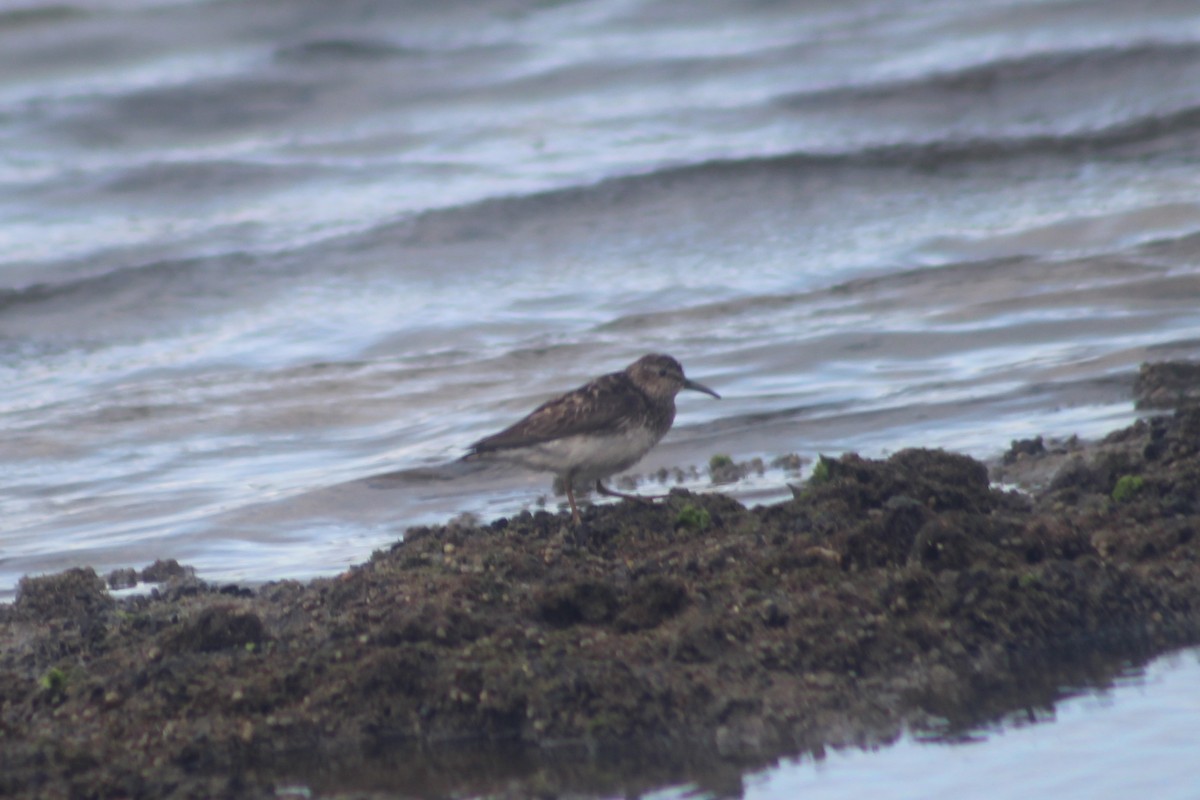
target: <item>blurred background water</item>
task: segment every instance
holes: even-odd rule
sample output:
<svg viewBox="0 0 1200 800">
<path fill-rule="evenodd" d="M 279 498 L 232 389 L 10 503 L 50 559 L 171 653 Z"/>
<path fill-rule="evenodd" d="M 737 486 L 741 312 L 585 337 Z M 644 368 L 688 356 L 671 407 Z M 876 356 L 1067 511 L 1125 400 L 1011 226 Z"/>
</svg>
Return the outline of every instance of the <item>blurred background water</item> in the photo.
<svg viewBox="0 0 1200 800">
<path fill-rule="evenodd" d="M 9 0 L 0 12 L 0 559 L 0 596 L 10 598 L 18 576 L 88 563 L 100 570 L 174 556 L 214 580 L 252 581 L 333 573 L 418 524 L 469 512 L 488 518 L 554 499 L 547 476 L 500 469 L 445 480 L 436 468 L 546 398 L 652 351 L 670 352 L 726 399 L 684 396 L 676 428 L 640 469 L 701 466 L 717 452 L 738 459 L 940 445 L 991 456 L 1021 435 L 1100 433 L 1131 420 L 1130 378 L 1143 359 L 1195 356 L 1200 348 L 1200 7 L 1190 0 L 1135 3 L 1038 0 L 773 2 L 612 0 L 417 3 L 297 0 Z M 751 502 L 786 496 L 786 472 L 773 470 L 726 489 Z"/>
<path fill-rule="evenodd" d="M 1034 433 L 1097 435 L 1133 419 L 1130 384 L 1140 361 L 1200 356 L 1200 6 L 1193 0 L 860 0 L 769 2 L 632 0 L 395 2 L 295 0 L 6 0 L 0 8 L 0 600 L 10 599 L 19 576 L 84 564 L 105 570 L 174 556 L 216 582 L 330 575 L 402 535 L 404 528 L 469 512 L 489 518 L 548 501 L 549 477 L 502 469 L 448 477 L 441 468 L 475 439 L 513 421 L 543 399 L 652 351 L 670 352 L 725 399 L 683 396 L 676 428 L 638 469 L 701 466 L 721 452 L 740 460 L 856 450 L 875 457 L 905 446 L 947 446 L 985 458 Z M 724 489 L 752 503 L 786 496 L 787 470 L 774 469 Z"/>
</svg>

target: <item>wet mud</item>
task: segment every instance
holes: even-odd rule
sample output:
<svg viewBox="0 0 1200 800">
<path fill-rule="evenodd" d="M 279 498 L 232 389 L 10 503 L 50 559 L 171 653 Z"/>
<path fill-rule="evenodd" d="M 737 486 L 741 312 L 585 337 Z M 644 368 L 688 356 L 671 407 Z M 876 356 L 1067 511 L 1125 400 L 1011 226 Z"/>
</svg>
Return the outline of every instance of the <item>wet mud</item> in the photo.
<svg viewBox="0 0 1200 800">
<path fill-rule="evenodd" d="M 949 736 L 979 722 L 1052 704 L 1066 681 L 1108 681 L 1121 666 L 1200 639 L 1200 409 L 1187 407 L 1139 422 L 1098 442 L 1022 440 L 992 466 L 943 450 L 907 449 L 881 461 L 850 455 L 821 459 L 790 502 L 748 509 L 719 493 L 674 492 L 663 502 L 591 506 L 576 530 L 565 513 L 525 513 L 510 519 L 410 529 L 404 540 L 334 579 L 246 587 L 210 585 L 172 562 L 113 574 L 113 585 L 162 580 L 153 594 L 116 599 L 90 568 L 22 580 L 14 605 L 0 609 L 0 795 L 20 797 L 109 797 L 444 796 L 551 797 L 581 793 L 637 793 L 687 780 L 719 795 L 738 795 L 744 771 L 825 748 L 886 743 L 908 728 Z"/>
</svg>

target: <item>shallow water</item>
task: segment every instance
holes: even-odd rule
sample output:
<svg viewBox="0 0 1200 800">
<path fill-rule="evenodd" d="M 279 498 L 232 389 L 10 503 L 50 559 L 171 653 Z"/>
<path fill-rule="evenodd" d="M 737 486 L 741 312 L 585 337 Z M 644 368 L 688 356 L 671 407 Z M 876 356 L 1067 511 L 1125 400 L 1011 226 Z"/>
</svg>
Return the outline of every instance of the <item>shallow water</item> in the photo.
<svg viewBox="0 0 1200 800">
<path fill-rule="evenodd" d="M 1198 708 L 1194 687 L 1200 676 L 1200 651 L 1194 649 L 1162 657 L 1143 668 L 1129 669 L 1114 685 L 1101 690 L 1086 690 L 1040 714 L 1030 713 L 1026 722 L 980 729 L 968 743 L 924 743 L 910 735 L 892 746 L 872 752 L 846 750 L 830 753 L 821 762 L 793 762 L 747 779 L 744 797 L 749 800 L 803 797 L 808 800 L 860 797 L 892 799 L 985 797 L 996 800 L 1068 796 L 1113 800 L 1142 797 L 1182 800 L 1196 796 L 1196 764 L 1200 762 L 1200 745 L 1190 733 Z M 674 790 L 650 795 L 658 800 L 694 795 Z"/>
<path fill-rule="evenodd" d="M 652 351 L 669 351 L 725 398 L 684 395 L 675 430 L 636 470 L 699 466 L 688 486 L 705 488 L 708 457 L 891 451 L 906 446 L 946 446 L 987 457 L 1029 434 L 1099 434 L 1132 419 L 1131 376 L 1144 359 L 1195 357 L 1200 349 L 1200 183 L 1200 11 L 1194 3 L 934 2 L 915 12 L 882 2 L 687 5 L 642 0 L 448 5 L 188 0 L 117 0 L 83 4 L 27 2 L 0 12 L 0 543 L 0 597 L 10 598 L 19 576 L 87 563 L 102 571 L 174 556 L 210 579 L 251 581 L 334 573 L 418 524 L 469 512 L 490 518 L 554 499 L 547 475 L 446 468 L 470 441 L 510 423 L 545 398 Z M 723 490 L 755 503 L 784 497 L 793 474 L 774 470 Z"/>
</svg>

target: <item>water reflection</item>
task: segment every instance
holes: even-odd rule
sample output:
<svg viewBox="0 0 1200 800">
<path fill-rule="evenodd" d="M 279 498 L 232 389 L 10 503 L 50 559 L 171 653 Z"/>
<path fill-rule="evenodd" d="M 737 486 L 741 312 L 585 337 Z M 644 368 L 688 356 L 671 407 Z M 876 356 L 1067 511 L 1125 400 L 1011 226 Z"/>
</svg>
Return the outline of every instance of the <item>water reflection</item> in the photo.
<svg viewBox="0 0 1200 800">
<path fill-rule="evenodd" d="M 1011 683 L 983 687 L 952 705 L 929 698 L 927 715 L 916 714 L 913 727 L 901 735 L 892 730 L 862 731 L 861 747 L 827 748 L 814 742 L 786 761 L 726 758 L 704 747 L 687 751 L 649 746 L 623 749 L 596 748 L 578 742 L 539 752 L 514 743 L 450 743 L 430 748 L 398 744 L 393 748 L 344 760 L 291 768 L 287 792 L 382 792 L 427 797 L 492 797 L 569 796 L 589 798 L 640 797 L 668 800 L 699 797 L 767 800 L 871 797 L 875 800 L 970 797 L 1003 800 L 1056 796 L 1125 799 L 1151 789 L 1153 798 L 1193 798 L 1200 745 L 1192 734 L 1200 702 L 1193 689 L 1200 677 L 1200 647 L 1147 660 L 1091 651 L 1040 664 L 1029 660 Z"/>
</svg>

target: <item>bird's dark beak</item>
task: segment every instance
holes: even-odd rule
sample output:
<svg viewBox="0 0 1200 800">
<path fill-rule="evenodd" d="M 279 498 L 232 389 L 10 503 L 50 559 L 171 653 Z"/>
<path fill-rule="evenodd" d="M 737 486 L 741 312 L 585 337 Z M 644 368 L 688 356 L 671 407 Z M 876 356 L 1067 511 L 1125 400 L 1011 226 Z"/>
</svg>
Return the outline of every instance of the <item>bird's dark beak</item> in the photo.
<svg viewBox="0 0 1200 800">
<path fill-rule="evenodd" d="M 715 398 L 720 399 L 720 395 L 713 390 L 697 382 L 687 379 L 684 380 L 683 388 L 708 394 Z"/>
</svg>

